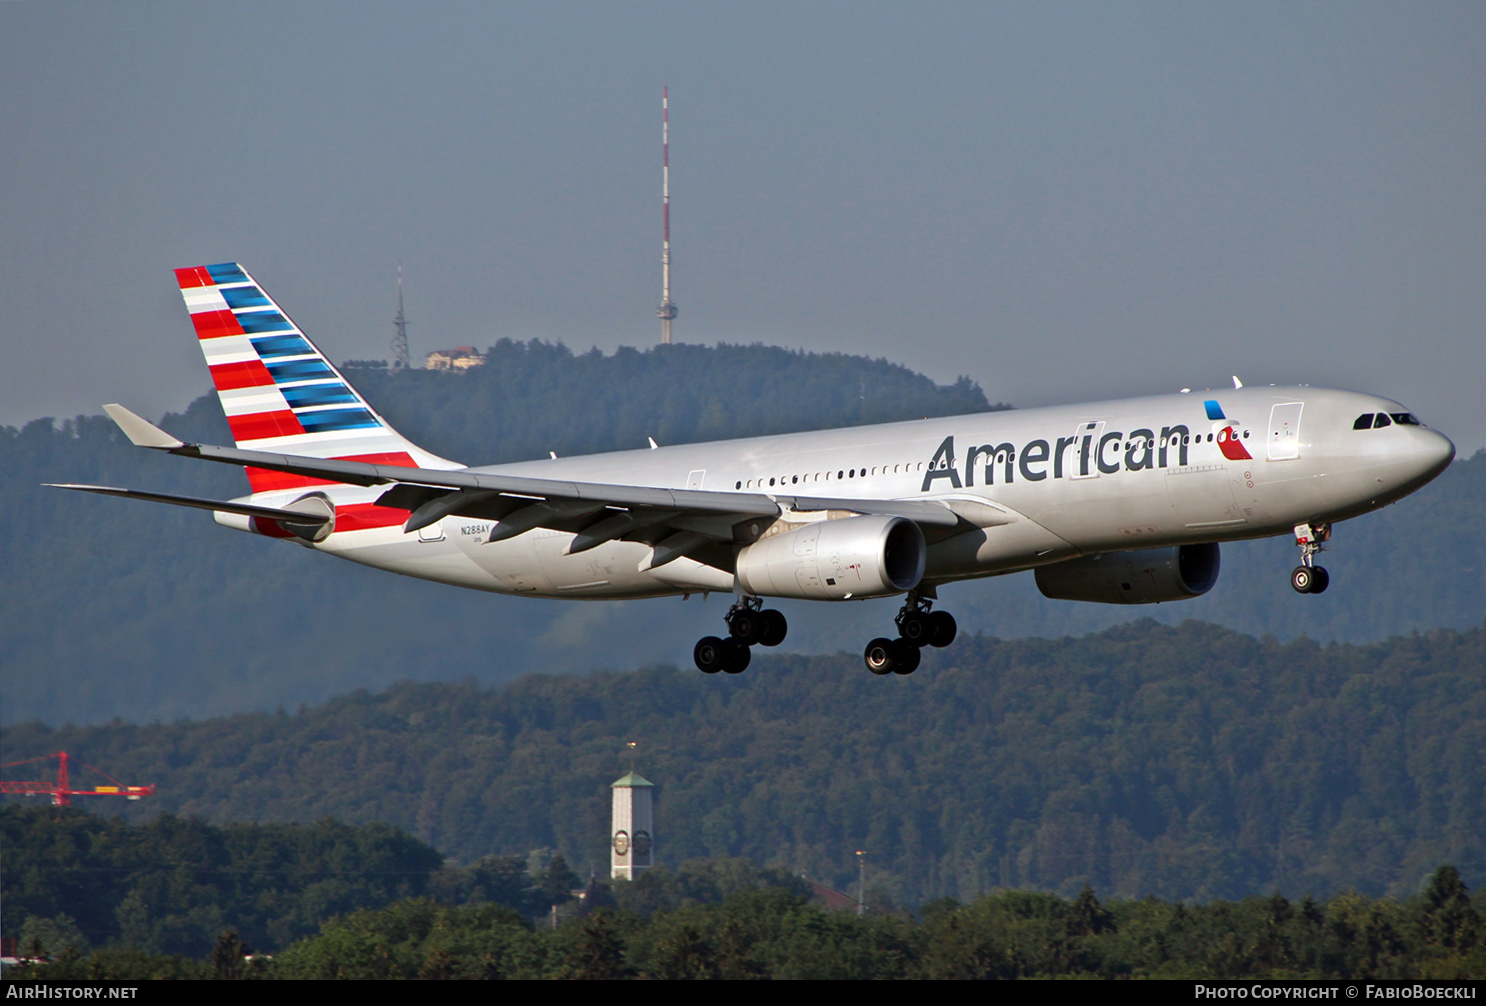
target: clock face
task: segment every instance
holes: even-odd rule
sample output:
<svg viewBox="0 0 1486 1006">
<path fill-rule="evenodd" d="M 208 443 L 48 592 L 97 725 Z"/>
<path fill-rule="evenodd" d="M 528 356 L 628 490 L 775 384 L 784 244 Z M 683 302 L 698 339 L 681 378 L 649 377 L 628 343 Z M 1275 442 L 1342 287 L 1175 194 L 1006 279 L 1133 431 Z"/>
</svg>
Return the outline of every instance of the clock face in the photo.
<svg viewBox="0 0 1486 1006">
<path fill-rule="evenodd" d="M 615 832 L 612 842 L 613 847 L 617 855 L 621 857 L 626 856 L 630 848 L 630 839 L 628 833 L 623 830 Z M 648 842 L 648 835 L 645 840 Z"/>
<path fill-rule="evenodd" d="M 633 847 L 634 851 L 637 856 L 645 856 L 649 854 L 652 842 L 650 834 L 644 830 L 639 830 L 634 834 L 633 843 Z"/>
</svg>

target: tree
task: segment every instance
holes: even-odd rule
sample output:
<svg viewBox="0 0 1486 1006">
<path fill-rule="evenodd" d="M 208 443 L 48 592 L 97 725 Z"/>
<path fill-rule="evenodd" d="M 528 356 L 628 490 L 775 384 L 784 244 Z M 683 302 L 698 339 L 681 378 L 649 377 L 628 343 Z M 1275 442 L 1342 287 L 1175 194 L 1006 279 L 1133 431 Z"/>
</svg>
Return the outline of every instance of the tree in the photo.
<svg viewBox="0 0 1486 1006">
<path fill-rule="evenodd" d="M 1441 865 L 1433 874 L 1424 896 L 1421 914 L 1421 927 L 1425 943 L 1455 950 L 1468 950 L 1476 945 L 1480 920 L 1470 901 L 1468 889 L 1454 865 Z"/>
</svg>

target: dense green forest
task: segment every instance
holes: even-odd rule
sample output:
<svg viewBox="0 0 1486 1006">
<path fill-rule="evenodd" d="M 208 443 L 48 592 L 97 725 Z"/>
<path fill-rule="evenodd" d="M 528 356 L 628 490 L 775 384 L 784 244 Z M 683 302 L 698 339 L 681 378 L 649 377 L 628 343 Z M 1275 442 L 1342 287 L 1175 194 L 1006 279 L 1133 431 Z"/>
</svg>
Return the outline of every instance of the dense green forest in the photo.
<svg viewBox="0 0 1486 1006">
<path fill-rule="evenodd" d="M 1116 898 L 1233 899 L 1266 894 L 1408 896 L 1442 863 L 1454 863 L 1473 887 L 1486 880 L 1486 629 L 1440 630 L 1363 645 L 1260 639 L 1194 621 L 1173 628 L 1145 620 L 1076 639 L 1014 641 L 970 634 L 911 678 L 876 678 L 861 669 L 855 655 L 761 657 L 744 675 L 711 677 L 665 667 L 588 676 L 528 676 L 494 691 L 475 684 L 399 684 L 379 693 L 360 691 L 296 713 L 246 713 L 209 721 L 54 728 L 32 722 L 5 731 L 3 761 L 65 750 L 127 783 L 156 783 L 159 795 L 134 805 L 97 807 L 139 820 L 162 811 L 219 822 L 337 820 L 395 825 L 461 862 L 546 849 L 562 853 L 580 874 L 606 873 L 610 782 L 624 771 L 625 742 L 637 741 L 641 771 L 658 785 L 655 824 L 658 862 L 732 855 L 844 889 L 855 877 L 854 849 L 869 850 L 876 884 L 897 903 L 915 905 L 946 896 L 966 902 L 997 889 L 1029 887 L 1072 897 L 1085 884 Z"/>
<path fill-rule="evenodd" d="M 964 905 L 945 898 L 912 913 L 876 903 L 866 914 L 825 910 L 798 880 L 733 859 L 684 863 L 677 872 L 655 869 L 633 882 L 589 885 L 581 904 L 568 903 L 552 923 L 467 886 L 329 917 L 315 933 L 267 957 L 235 928 L 221 930 L 208 954 L 190 955 L 118 943 L 90 949 L 65 915 L 31 926 L 28 952 L 52 963 L 10 968 L 9 978 L 85 979 L 194 978 L 369 979 L 1009 979 L 1034 977 L 1316 979 L 1460 979 L 1486 976 L 1486 945 L 1479 892 L 1474 900 L 1454 867 L 1439 867 L 1415 895 L 1395 901 L 1350 893 L 1319 901 L 1272 896 L 1191 905 L 1150 899 L 1101 901 L 1089 887 L 1070 899 L 1019 891 L 996 892 Z M 540 894 L 546 879 L 525 874 L 526 894 Z"/>
<path fill-rule="evenodd" d="M 11 804 L 0 808 L 0 870 L 4 895 L 0 926 L 23 945 L 40 937 L 55 954 L 76 943 L 81 949 L 118 943 L 153 952 L 200 957 L 209 951 L 217 934 L 230 926 L 260 950 L 273 951 L 316 932 L 323 919 L 429 893 L 430 879 L 444 864 L 440 853 L 404 833 L 379 823 L 353 827 L 326 819 L 310 824 L 230 824 L 220 827 L 167 814 L 136 826 L 73 808 L 21 807 Z"/>
<path fill-rule="evenodd" d="M 358 688 L 382 688 L 402 680 L 505 682 L 531 671 L 583 672 L 669 662 L 686 667 L 696 637 L 719 630 L 723 606 L 716 600 L 585 603 L 502 597 L 401 578 L 218 527 L 203 513 L 43 489 L 42 482 L 90 482 L 209 496 L 243 493 L 240 471 L 132 449 L 105 418 L 95 416 L 0 429 L 0 491 L 8 518 L 0 528 L 0 668 L 6 688 L 0 722 L 99 723 L 118 717 L 141 722 L 315 704 Z M 547 343 L 499 343 L 486 367 L 466 373 L 353 371 L 353 379 L 399 429 L 438 453 L 474 464 L 641 446 L 650 435 L 664 444 L 993 409 L 971 381 L 942 386 L 886 361 L 791 352 L 763 346 L 678 346 L 580 355 Z M 1044 600 L 1027 574 L 947 587 L 941 598 L 966 630 L 1059 637 L 1148 616 L 1170 623 L 1196 617 L 1251 633 L 1358 642 L 1439 626 L 1466 629 L 1478 623 L 1486 590 L 1486 454 L 1455 464 L 1434 483 L 1393 507 L 1340 525 L 1326 562 L 1337 585 L 1325 596 L 1299 597 L 1287 587 L 1295 549 L 1283 539 L 1225 545 L 1221 582 L 1204 598 L 1137 609 Z M 897 601 L 837 604 L 784 603 L 792 624 L 786 647 L 797 653 L 858 651 L 889 625 Z M 186 439 L 223 443 L 229 435 L 214 396 L 204 396 L 163 424 Z"/>
</svg>

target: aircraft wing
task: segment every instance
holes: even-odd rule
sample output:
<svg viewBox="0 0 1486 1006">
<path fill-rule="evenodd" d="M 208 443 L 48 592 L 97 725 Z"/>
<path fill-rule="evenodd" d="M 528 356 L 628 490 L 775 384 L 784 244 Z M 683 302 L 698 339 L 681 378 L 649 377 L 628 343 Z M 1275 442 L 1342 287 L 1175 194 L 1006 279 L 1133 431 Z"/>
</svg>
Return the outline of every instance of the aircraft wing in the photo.
<svg viewBox="0 0 1486 1006">
<path fill-rule="evenodd" d="M 616 538 L 632 538 L 658 545 L 675 538 L 671 548 L 694 547 L 705 541 L 748 541 L 758 535 L 740 526 L 750 518 L 774 518 L 790 510 L 837 510 L 904 517 L 927 529 L 956 528 L 961 519 L 945 504 L 924 500 L 884 500 L 681 489 L 567 481 L 460 470 L 431 469 L 331 459 L 184 443 L 116 404 L 104 408 L 134 444 L 185 456 L 362 486 L 388 485 L 378 504 L 411 511 L 403 530 L 416 531 L 450 515 L 498 521 L 490 540 L 499 541 L 538 527 L 577 533 L 570 551 L 577 552 Z"/>
</svg>

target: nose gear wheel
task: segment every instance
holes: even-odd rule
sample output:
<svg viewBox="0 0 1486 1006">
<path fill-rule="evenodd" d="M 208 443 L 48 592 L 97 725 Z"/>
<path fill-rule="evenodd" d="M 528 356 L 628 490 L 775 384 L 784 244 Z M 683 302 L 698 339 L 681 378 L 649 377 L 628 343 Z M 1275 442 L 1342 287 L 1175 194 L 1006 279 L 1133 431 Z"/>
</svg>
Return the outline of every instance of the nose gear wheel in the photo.
<svg viewBox="0 0 1486 1006">
<path fill-rule="evenodd" d="M 1325 568 L 1314 564 L 1314 558 L 1316 554 L 1326 549 L 1331 533 L 1330 523 L 1298 524 L 1294 529 L 1296 544 L 1302 550 L 1301 564 L 1291 571 L 1291 585 L 1295 592 L 1317 594 L 1324 592 L 1329 584 L 1329 574 Z"/>
</svg>

